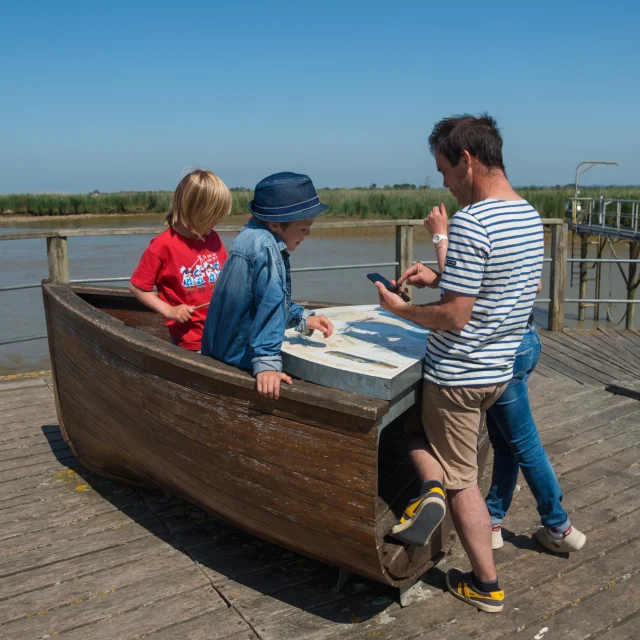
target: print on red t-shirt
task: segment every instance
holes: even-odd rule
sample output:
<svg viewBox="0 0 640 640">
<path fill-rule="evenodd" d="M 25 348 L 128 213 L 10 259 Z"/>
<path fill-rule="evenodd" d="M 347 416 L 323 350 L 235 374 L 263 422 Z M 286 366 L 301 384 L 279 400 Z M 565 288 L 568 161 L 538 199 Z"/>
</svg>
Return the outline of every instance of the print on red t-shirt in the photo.
<svg viewBox="0 0 640 640">
<path fill-rule="evenodd" d="M 171 228 L 153 239 L 141 258 L 139 263 L 131 278 L 132 284 L 143 291 L 152 291 L 155 286 L 161 300 L 172 306 L 183 304 L 197 306 L 210 301 L 217 278 L 227 257 L 227 253 L 218 234 L 214 230 L 201 240 L 184 237 Z M 207 306 L 194 310 L 190 322 L 180 323 L 165 319 L 170 335 L 175 343 L 189 350 L 200 350 L 203 327 L 208 310 Z"/>
</svg>

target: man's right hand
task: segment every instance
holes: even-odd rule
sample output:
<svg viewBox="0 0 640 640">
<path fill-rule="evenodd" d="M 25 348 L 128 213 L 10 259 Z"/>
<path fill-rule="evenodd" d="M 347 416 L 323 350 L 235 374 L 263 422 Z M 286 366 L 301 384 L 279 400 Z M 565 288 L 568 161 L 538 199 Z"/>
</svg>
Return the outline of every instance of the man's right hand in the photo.
<svg viewBox="0 0 640 640">
<path fill-rule="evenodd" d="M 189 305 L 182 304 L 180 305 L 174 306 L 169 309 L 165 317 L 171 320 L 175 321 L 179 323 L 184 323 L 190 320 L 192 315 L 194 311 L 194 307 Z"/>
<path fill-rule="evenodd" d="M 256 384 L 258 393 L 270 399 L 279 399 L 281 381 L 291 385 L 292 381 L 291 377 L 284 373 L 275 371 L 264 371 L 256 374 Z"/>
<path fill-rule="evenodd" d="M 420 263 L 415 263 L 405 271 L 397 281 L 397 286 L 408 285 L 418 288 L 437 288 L 440 276 L 440 275 L 427 266 Z"/>
</svg>

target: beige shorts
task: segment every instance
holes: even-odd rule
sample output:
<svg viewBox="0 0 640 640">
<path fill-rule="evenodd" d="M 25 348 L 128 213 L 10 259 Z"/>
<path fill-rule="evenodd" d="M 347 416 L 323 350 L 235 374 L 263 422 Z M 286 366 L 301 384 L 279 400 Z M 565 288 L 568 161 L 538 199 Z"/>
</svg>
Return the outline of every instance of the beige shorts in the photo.
<svg viewBox="0 0 640 640">
<path fill-rule="evenodd" d="M 446 489 L 458 490 L 467 488 L 477 484 L 478 468 L 477 456 L 480 428 L 484 424 L 486 411 L 500 396 L 508 383 L 479 387 L 442 387 L 424 380 L 422 402 L 422 423 L 432 453 L 438 460 L 444 471 L 444 485 Z"/>
</svg>

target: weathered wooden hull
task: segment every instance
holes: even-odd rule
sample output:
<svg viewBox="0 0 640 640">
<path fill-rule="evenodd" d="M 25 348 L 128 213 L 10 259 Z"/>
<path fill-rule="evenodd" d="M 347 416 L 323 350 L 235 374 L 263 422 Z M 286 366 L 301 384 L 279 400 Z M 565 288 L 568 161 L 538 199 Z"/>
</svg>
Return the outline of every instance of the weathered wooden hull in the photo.
<svg viewBox="0 0 640 640">
<path fill-rule="evenodd" d="M 387 402 L 296 381 L 277 402 L 264 400 L 255 393 L 253 379 L 241 371 L 168 344 L 162 320 L 122 290 L 42 284 L 60 427 L 65 439 L 84 466 L 109 477 L 142 486 L 162 489 L 184 498 L 259 537 L 317 559 L 394 586 L 405 586 L 433 565 L 452 544 L 452 527 L 448 520 L 427 547 L 406 549 L 385 535 L 415 488 L 416 480 L 407 457 L 405 422 L 417 417 L 410 411 L 385 428 L 379 440 L 377 425 L 388 409 Z M 487 446 L 482 446 L 479 455 L 483 464 Z"/>
</svg>

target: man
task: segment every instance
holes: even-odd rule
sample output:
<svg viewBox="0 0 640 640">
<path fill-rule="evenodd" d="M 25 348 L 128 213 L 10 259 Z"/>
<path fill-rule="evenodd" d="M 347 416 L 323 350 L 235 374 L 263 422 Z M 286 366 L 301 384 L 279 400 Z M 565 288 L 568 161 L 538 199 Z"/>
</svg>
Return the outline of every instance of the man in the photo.
<svg viewBox="0 0 640 640">
<path fill-rule="evenodd" d="M 548 550 L 555 553 L 569 553 L 579 551 L 586 542 L 586 536 L 572 525 L 567 513 L 562 506 L 562 491 L 552 466 L 541 442 L 529 402 L 527 382 L 538 361 L 541 351 L 540 339 L 533 324 L 533 314 L 530 315 L 521 344 L 516 351 L 513 369 L 513 376 L 501 396 L 489 409 L 486 416 L 487 430 L 494 452 L 492 480 L 489 491 L 485 499 L 492 525 L 492 549 L 497 550 L 503 547 L 502 522 L 510 506 L 517 483 L 518 472 L 521 471 L 536 502 L 542 525 L 534 534 L 537 541 Z M 446 237 L 449 222 L 445 206 L 434 207 L 425 221 L 425 226 L 432 237 L 439 236 L 435 246 L 439 270 L 444 271 L 448 244 Z M 536 291 L 540 293 L 542 286 L 541 280 Z"/>
<path fill-rule="evenodd" d="M 468 115 L 447 118 L 436 124 L 428 142 L 445 185 L 463 208 L 451 220 L 450 238 L 434 237 L 436 244 L 448 239 L 445 267 L 441 275 L 420 264 L 413 265 L 398 279 L 398 284 L 442 289 L 442 296 L 439 302 L 421 306 L 407 304 L 378 283 L 381 305 L 397 315 L 431 330 L 425 357 L 422 411 L 422 421 L 428 444 L 420 436 L 412 439 L 410 456 L 423 485 L 420 496 L 410 502 L 399 525 L 392 529 L 392 535 L 406 544 L 425 545 L 446 514 L 445 489 L 453 521 L 472 566 L 470 574 L 451 568 L 445 580 L 452 595 L 488 613 L 503 610 L 505 594 L 499 587 L 491 546 L 491 523 L 477 483 L 477 450 L 479 430 L 487 410 L 500 396 L 512 376 L 514 357 L 531 312 L 542 267 L 544 239 L 539 213 L 513 190 L 507 179 L 502 157 L 502 139 L 495 121 L 486 114 L 476 118 Z"/>
</svg>

